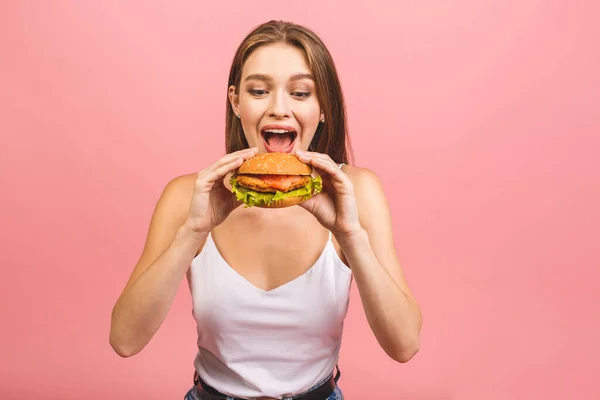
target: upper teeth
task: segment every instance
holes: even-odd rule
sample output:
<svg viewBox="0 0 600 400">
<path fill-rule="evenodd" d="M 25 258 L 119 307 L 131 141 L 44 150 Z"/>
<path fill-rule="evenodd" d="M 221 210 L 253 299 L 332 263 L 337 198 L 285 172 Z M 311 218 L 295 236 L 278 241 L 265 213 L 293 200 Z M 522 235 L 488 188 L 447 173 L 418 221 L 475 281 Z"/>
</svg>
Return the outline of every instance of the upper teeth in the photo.
<svg viewBox="0 0 600 400">
<path fill-rule="evenodd" d="M 272 133 L 279 134 L 290 133 L 294 133 L 291 131 L 280 129 L 269 129 L 264 131 L 266 132 L 264 133 Z"/>
</svg>

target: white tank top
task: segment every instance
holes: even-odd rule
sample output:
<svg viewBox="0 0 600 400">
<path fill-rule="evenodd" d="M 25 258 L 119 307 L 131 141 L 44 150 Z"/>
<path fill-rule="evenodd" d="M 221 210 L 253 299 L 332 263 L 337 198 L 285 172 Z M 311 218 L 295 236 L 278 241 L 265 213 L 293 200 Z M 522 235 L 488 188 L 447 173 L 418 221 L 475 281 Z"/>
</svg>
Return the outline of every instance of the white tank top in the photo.
<svg viewBox="0 0 600 400">
<path fill-rule="evenodd" d="M 195 369 L 206 383 L 226 395 L 238 397 L 269 397 L 280 398 L 304 392 L 330 375 L 338 361 L 343 329 L 343 322 L 347 313 L 352 275 L 351 271 L 340 259 L 333 245 L 330 232 L 326 246 L 316 262 L 305 273 L 291 281 L 270 291 L 263 290 L 252 284 L 233 269 L 222 257 L 210 234 L 201 252 L 190 264 L 190 287 L 198 335 L 197 344 L 199 349 L 194 362 Z"/>
</svg>

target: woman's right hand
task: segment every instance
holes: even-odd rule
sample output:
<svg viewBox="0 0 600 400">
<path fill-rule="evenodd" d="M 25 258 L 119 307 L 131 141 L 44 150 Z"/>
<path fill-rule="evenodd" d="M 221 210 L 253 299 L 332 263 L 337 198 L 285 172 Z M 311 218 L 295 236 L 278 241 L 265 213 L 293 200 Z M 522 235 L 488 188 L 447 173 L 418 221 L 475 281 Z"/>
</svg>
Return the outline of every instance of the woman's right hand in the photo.
<svg viewBox="0 0 600 400">
<path fill-rule="evenodd" d="M 215 227 L 222 223 L 233 210 L 242 204 L 235 197 L 224 185 L 224 177 L 229 173 L 240 167 L 243 161 L 256 155 L 258 152 L 258 148 L 248 148 L 228 154 L 224 156 L 216 162 L 198 173 L 186 223 L 194 232 L 208 233 Z"/>
</svg>

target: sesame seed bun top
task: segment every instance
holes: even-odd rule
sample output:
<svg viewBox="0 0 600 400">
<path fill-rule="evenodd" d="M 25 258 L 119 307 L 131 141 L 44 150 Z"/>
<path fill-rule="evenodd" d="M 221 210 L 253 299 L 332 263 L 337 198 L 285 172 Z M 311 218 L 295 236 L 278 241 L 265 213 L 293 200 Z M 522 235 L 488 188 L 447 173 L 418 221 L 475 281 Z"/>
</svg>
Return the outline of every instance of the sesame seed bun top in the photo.
<svg viewBox="0 0 600 400">
<path fill-rule="evenodd" d="M 302 162 L 294 154 L 273 152 L 274 153 L 267 153 L 259 154 L 245 161 L 238 169 L 238 174 L 254 174 L 285 175 L 311 175 L 312 170 L 311 166 Z"/>
</svg>

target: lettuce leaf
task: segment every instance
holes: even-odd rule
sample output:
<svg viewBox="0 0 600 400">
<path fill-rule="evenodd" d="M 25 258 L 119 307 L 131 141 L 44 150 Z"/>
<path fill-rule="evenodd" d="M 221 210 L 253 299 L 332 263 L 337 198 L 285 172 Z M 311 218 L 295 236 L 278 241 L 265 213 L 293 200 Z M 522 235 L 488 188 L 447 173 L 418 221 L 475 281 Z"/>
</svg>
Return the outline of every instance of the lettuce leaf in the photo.
<svg viewBox="0 0 600 400">
<path fill-rule="evenodd" d="M 288 197 L 303 196 L 305 200 L 322 191 L 322 180 L 321 176 L 311 177 L 310 181 L 303 187 L 295 189 L 285 193 L 278 191 L 274 193 L 265 193 L 252 190 L 238 185 L 235 175 L 230 178 L 230 183 L 232 187 L 231 191 L 235 194 L 237 200 L 243 202 L 246 207 L 268 205 L 275 201 Z"/>
</svg>

